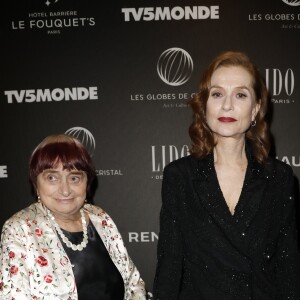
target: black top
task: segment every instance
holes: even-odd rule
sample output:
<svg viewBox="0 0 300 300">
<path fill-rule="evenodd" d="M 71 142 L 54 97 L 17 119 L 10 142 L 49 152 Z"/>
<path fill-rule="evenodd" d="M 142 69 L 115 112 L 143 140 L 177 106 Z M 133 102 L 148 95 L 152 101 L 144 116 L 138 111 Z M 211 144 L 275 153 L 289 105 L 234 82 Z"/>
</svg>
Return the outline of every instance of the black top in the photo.
<svg viewBox="0 0 300 300">
<path fill-rule="evenodd" d="M 91 221 L 90 220 L 88 227 L 88 245 L 81 251 L 74 251 L 70 248 L 68 248 L 62 241 L 62 244 L 73 266 L 74 264 L 73 270 L 78 293 L 79 300 L 124 300 L 124 282 L 118 270 L 111 259 L 99 235 Z M 65 235 L 72 243 L 76 245 L 81 243 L 83 238 L 83 232 L 69 232 L 62 229 L 62 230 Z"/>
<path fill-rule="evenodd" d="M 299 251 L 297 247 L 297 241 L 295 221 L 295 207 L 292 169 L 288 165 L 274 159 L 263 165 L 256 162 L 247 149 L 248 166 L 241 194 L 233 216 L 231 215 L 219 185 L 214 165 L 213 153 L 202 159 L 197 159 L 191 156 L 174 161 L 165 168 L 162 189 L 162 206 L 160 218 L 160 230 L 158 246 L 158 261 L 154 286 L 154 299 L 165 300 L 187 299 L 208 300 L 300 300 L 299 287 Z"/>
</svg>

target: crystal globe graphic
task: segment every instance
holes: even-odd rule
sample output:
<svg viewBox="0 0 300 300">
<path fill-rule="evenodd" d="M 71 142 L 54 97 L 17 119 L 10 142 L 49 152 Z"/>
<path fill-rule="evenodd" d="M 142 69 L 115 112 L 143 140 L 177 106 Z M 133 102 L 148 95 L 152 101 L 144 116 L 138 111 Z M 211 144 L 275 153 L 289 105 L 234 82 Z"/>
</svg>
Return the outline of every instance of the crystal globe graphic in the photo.
<svg viewBox="0 0 300 300">
<path fill-rule="evenodd" d="M 74 137 L 78 139 L 86 148 L 89 154 L 92 156 L 95 150 L 96 145 L 95 140 L 91 132 L 85 128 L 81 127 L 74 127 L 69 129 L 64 133 L 66 134 Z"/>
<path fill-rule="evenodd" d="M 176 48 L 170 48 L 164 51 L 160 56 L 157 65 L 157 70 L 158 74 L 162 81 L 169 85 L 174 86 L 178 86 L 183 84 L 187 82 L 190 78 L 192 74 L 193 70 L 193 61 L 191 57 L 188 52 L 183 49 L 174 47 Z"/>
<path fill-rule="evenodd" d="M 300 6 L 300 0 L 282 0 L 283 2 L 291 6 Z"/>
</svg>

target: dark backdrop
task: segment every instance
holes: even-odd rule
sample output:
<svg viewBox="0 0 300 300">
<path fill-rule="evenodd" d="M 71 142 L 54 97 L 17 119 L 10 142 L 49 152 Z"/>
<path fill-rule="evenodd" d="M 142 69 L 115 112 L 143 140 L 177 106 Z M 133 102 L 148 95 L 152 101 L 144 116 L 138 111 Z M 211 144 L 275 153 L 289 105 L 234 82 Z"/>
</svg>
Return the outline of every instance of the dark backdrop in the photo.
<svg viewBox="0 0 300 300">
<path fill-rule="evenodd" d="M 1 43 L 0 120 L 1 130 L 0 167 L 0 181 L 1 199 L 0 226 L 14 213 L 34 201 L 28 181 L 28 158 L 33 149 L 45 136 L 54 133 L 68 132 L 77 136 L 86 144 L 92 154 L 98 173 L 98 186 L 94 199 L 96 204 L 108 211 L 118 225 L 131 256 L 138 267 L 151 293 L 156 260 L 156 247 L 159 224 L 158 219 L 161 203 L 160 192 L 163 167 L 172 160 L 187 154 L 190 143 L 187 130 L 191 120 L 191 112 L 186 104 L 191 94 L 196 91 L 200 76 L 204 68 L 213 57 L 226 50 L 245 51 L 258 65 L 267 82 L 271 94 L 272 110 L 272 129 L 276 146 L 276 156 L 293 167 L 296 177 L 300 175 L 299 135 L 300 85 L 299 35 L 300 31 L 300 1 L 266 0 L 239 1 L 235 0 L 168 1 L 140 0 L 107 2 L 92 0 L 23 0 L 9 2 L 1 14 Z"/>
</svg>

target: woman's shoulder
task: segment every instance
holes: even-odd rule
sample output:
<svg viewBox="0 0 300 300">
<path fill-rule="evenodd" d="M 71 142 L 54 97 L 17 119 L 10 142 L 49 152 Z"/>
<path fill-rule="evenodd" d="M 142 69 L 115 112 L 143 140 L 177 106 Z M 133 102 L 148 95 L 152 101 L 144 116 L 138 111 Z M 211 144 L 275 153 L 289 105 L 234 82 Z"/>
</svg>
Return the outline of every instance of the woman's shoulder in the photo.
<svg viewBox="0 0 300 300">
<path fill-rule="evenodd" d="M 99 220 L 104 222 L 109 221 L 112 223 L 113 223 L 113 221 L 109 214 L 103 209 L 101 207 L 91 204 L 85 204 L 84 207 L 85 211 L 91 216 L 93 216 Z"/>
<path fill-rule="evenodd" d="M 118 230 L 116 225 L 110 215 L 100 207 L 92 204 L 86 204 L 84 205 L 84 209 L 89 215 L 89 216 L 93 223 L 96 228 L 97 229 L 101 228 L 101 230 L 105 230 L 110 233 L 114 232 L 118 234 Z"/>
<path fill-rule="evenodd" d="M 23 237 L 25 238 L 31 236 L 33 231 L 37 229 L 37 224 L 46 224 L 46 222 L 43 222 L 45 215 L 41 208 L 41 204 L 37 203 L 34 203 L 29 206 L 17 212 L 8 219 L 4 224 L 2 229 L 2 233 L 6 233 L 10 232 L 10 233 L 19 237 Z"/>
<path fill-rule="evenodd" d="M 271 170 L 272 171 L 283 175 L 287 175 L 293 173 L 292 167 L 286 163 L 278 159 L 274 158 L 269 158 L 265 165 L 267 169 Z"/>
<path fill-rule="evenodd" d="M 293 180 L 293 171 L 292 167 L 284 162 L 279 160 L 275 158 L 269 158 L 267 162 L 265 164 L 265 169 L 267 173 L 267 176 L 272 179 L 279 183 L 281 185 L 289 181 L 289 180 Z"/>
<path fill-rule="evenodd" d="M 183 181 L 190 181 L 194 179 L 198 179 L 201 178 L 201 174 L 206 171 L 208 172 L 211 163 L 212 155 L 210 154 L 203 158 L 198 158 L 193 155 L 189 155 L 176 160 L 170 163 L 165 167 L 163 177 L 166 178 L 176 178 L 177 181 L 180 177 Z"/>
<path fill-rule="evenodd" d="M 93 204 L 88 203 L 84 205 L 84 208 L 88 213 L 93 214 L 97 216 L 102 216 L 107 214 L 106 211 L 105 211 L 100 207 Z"/>
<path fill-rule="evenodd" d="M 183 172 L 188 172 L 188 171 L 193 169 L 197 164 L 198 159 L 191 155 L 189 155 L 175 160 L 169 163 L 164 169 L 164 173 Z"/>
<path fill-rule="evenodd" d="M 5 224 L 12 224 L 16 223 L 23 224 L 27 224 L 27 225 L 32 222 L 35 222 L 36 219 L 42 212 L 38 205 L 38 203 L 33 203 L 27 207 L 15 213 L 7 220 Z"/>
</svg>

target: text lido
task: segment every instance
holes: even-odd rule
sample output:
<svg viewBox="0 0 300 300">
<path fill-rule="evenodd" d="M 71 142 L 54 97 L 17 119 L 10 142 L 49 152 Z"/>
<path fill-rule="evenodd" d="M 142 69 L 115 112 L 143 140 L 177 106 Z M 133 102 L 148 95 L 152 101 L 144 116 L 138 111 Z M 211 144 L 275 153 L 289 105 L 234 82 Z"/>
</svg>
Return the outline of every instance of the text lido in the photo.
<svg viewBox="0 0 300 300">
<path fill-rule="evenodd" d="M 175 160 L 185 156 L 189 155 L 189 147 L 186 145 L 181 146 L 181 147 L 173 145 L 161 145 L 159 146 L 151 146 L 152 164 L 152 172 L 162 172 L 165 166 L 169 163 Z"/>
</svg>

